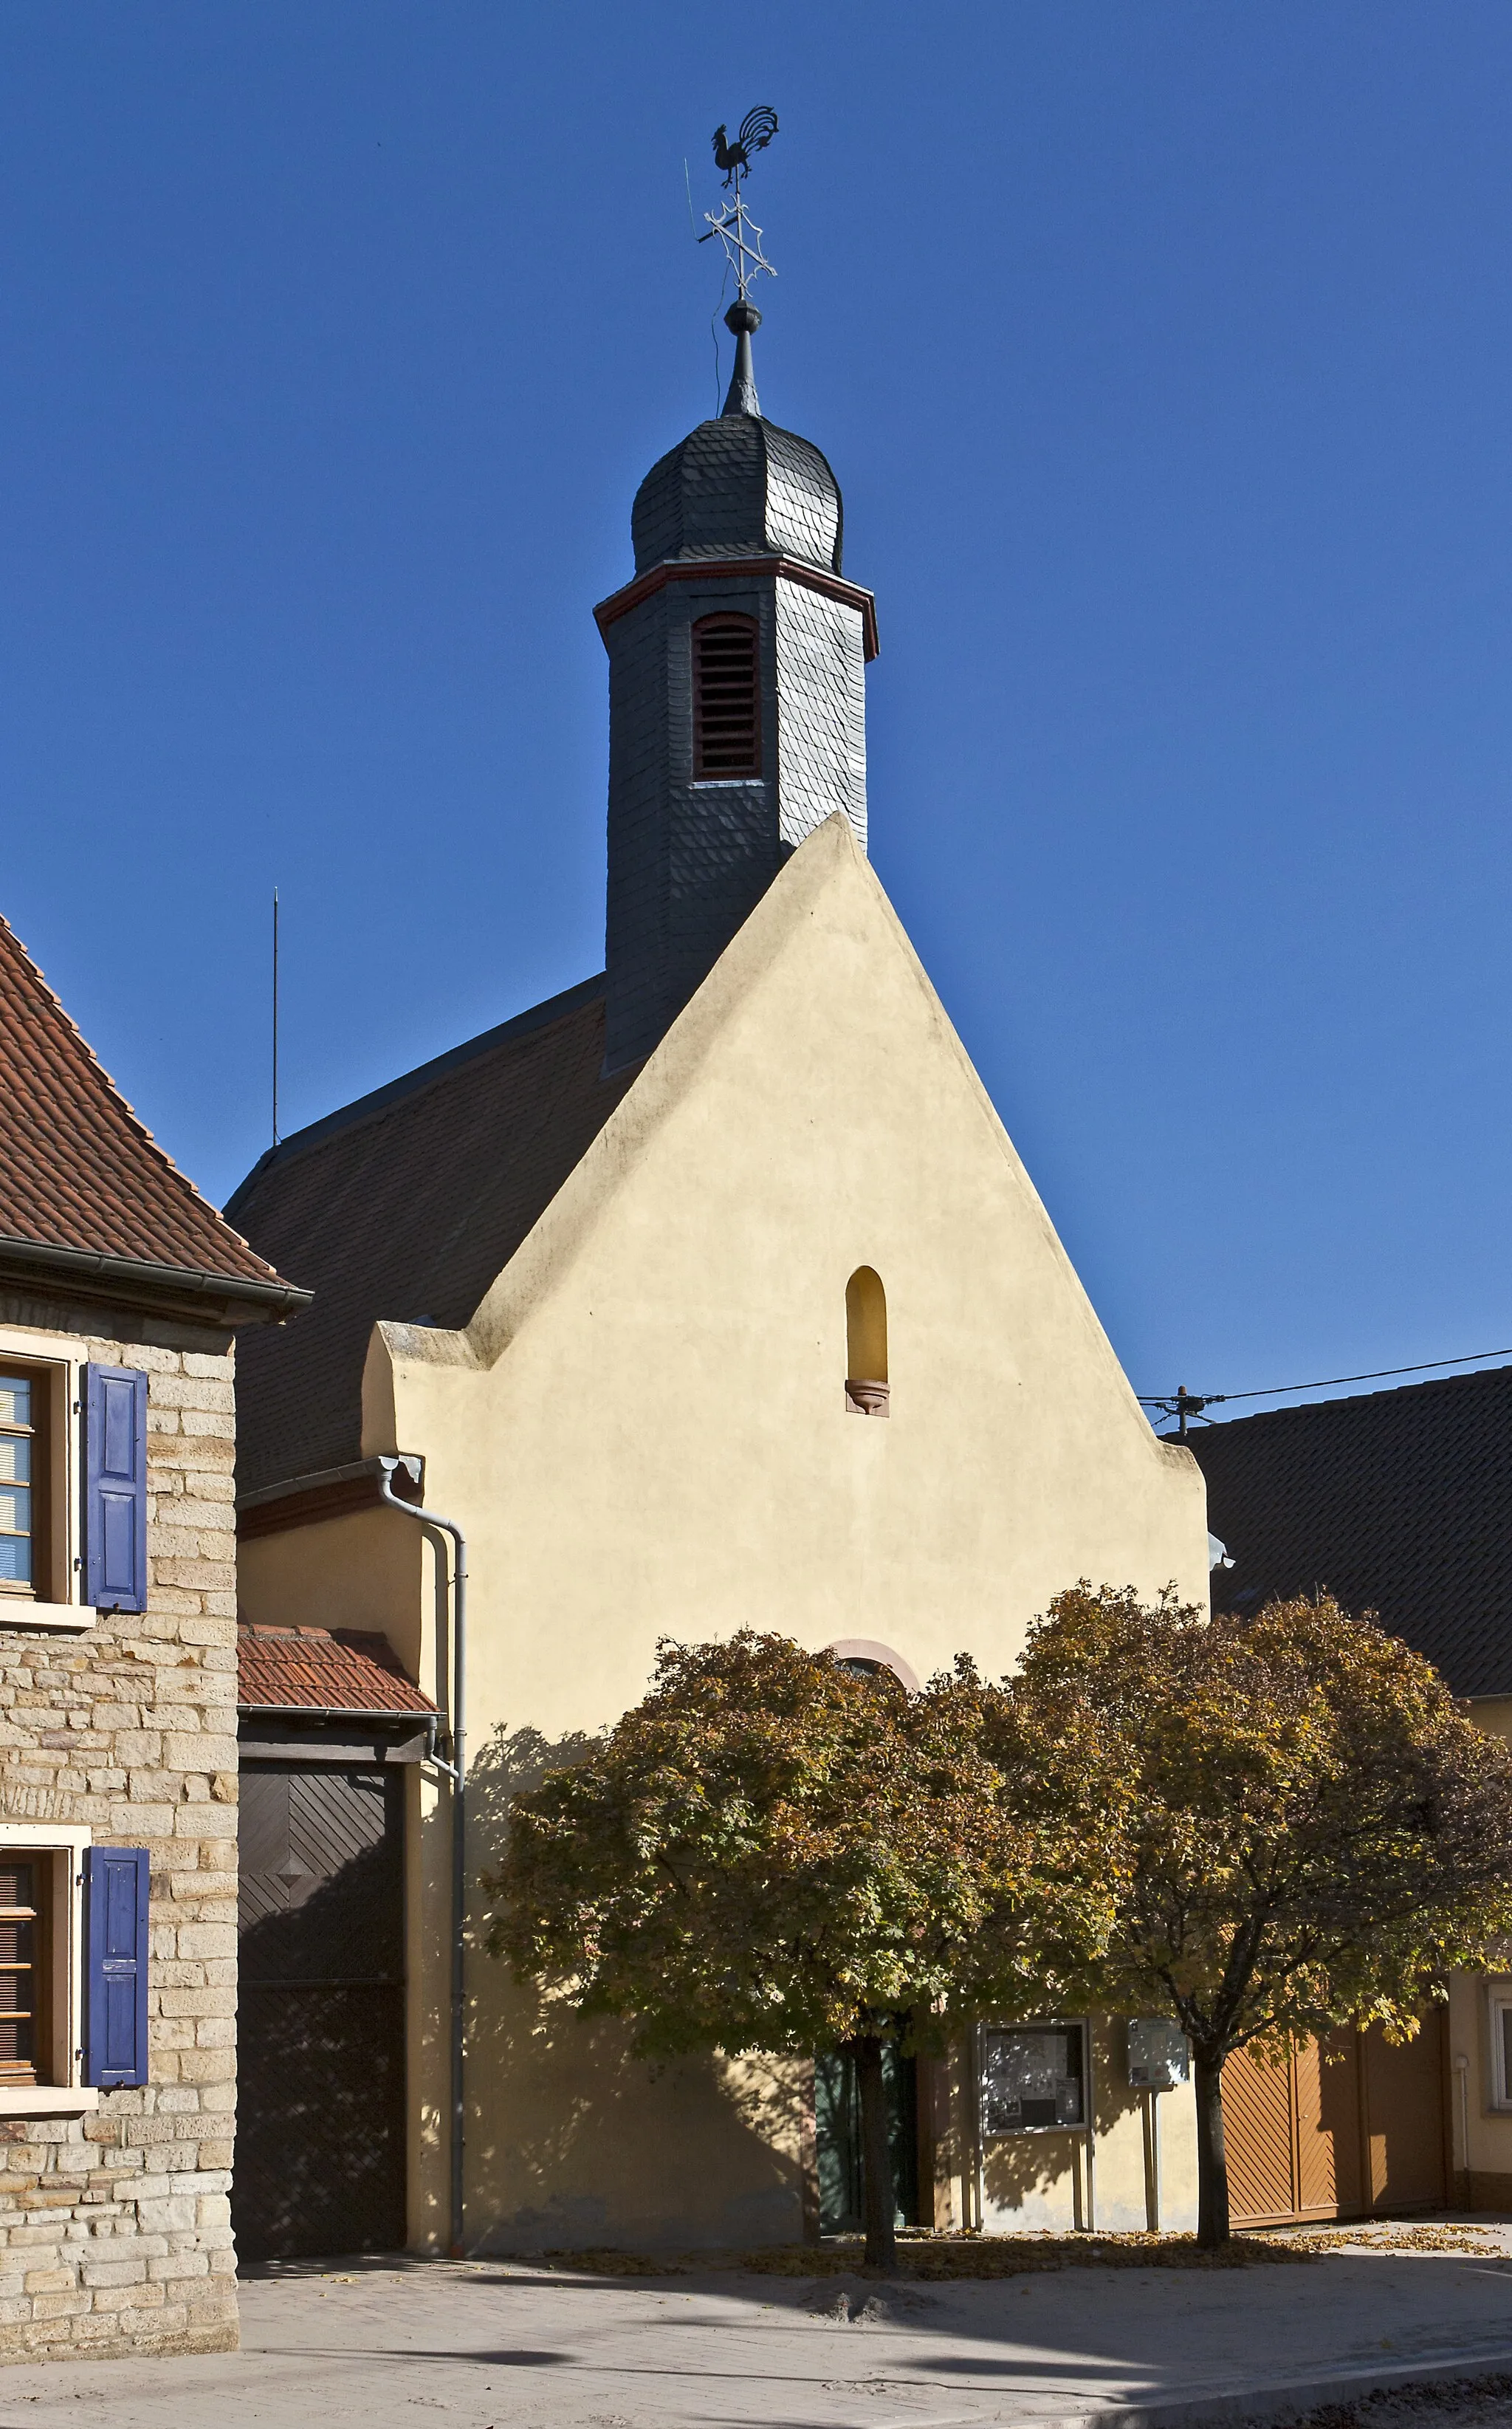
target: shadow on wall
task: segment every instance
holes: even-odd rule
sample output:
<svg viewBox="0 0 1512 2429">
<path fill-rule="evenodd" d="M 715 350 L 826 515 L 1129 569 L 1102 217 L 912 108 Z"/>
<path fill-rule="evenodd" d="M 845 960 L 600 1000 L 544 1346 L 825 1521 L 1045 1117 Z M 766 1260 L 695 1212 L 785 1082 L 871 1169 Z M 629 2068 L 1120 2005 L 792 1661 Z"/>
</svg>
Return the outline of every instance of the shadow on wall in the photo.
<svg viewBox="0 0 1512 2429">
<path fill-rule="evenodd" d="M 600 1741 L 586 1732 L 573 1732 L 553 1742 L 534 1727 L 525 1727 L 511 1732 L 500 1723 L 468 1767 L 468 1797 L 470 1833 L 474 1848 L 482 1852 L 480 1870 L 489 1869 L 503 1848 L 509 1804 L 514 1795 L 534 1790 L 552 1772 L 577 1764 L 586 1759 Z"/>
<path fill-rule="evenodd" d="M 812 2065 L 803 2059 L 700 2054 L 655 2063 L 630 2054 L 628 2028 L 615 2018 L 579 2016 L 560 1993 L 516 1983 L 504 1963 L 486 1955 L 476 1925 L 469 1953 L 468 2242 L 483 2252 L 607 2244 L 631 2248 L 710 2248 L 802 2240 L 812 2127 Z M 552 1742 L 536 1729 L 498 1727 L 468 1770 L 468 1805 L 477 1916 L 485 1912 L 479 1875 L 492 1869 L 503 1842 L 509 1800 L 561 1766 L 584 1760 L 596 1741 L 579 1732 Z"/>
</svg>

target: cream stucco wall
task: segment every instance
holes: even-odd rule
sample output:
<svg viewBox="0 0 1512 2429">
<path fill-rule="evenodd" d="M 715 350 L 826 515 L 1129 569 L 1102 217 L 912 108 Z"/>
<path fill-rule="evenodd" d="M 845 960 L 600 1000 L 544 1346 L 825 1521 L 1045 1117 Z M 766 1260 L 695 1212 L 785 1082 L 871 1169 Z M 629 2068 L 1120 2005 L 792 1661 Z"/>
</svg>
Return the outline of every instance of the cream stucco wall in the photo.
<svg viewBox="0 0 1512 2429">
<path fill-rule="evenodd" d="M 1508 1950 L 1506 1972 L 1496 1975 L 1458 1975 L 1451 1981 L 1448 2023 L 1454 2159 L 1461 2194 L 1472 2206 L 1503 2210 L 1512 2206 L 1512 2107 L 1500 2103 L 1493 2059 L 1493 1996 L 1512 1999 L 1512 1952 Z M 1478 1698 L 1468 1706 L 1471 1719 L 1492 1735 L 1512 1741 L 1512 1698 Z"/>
<path fill-rule="evenodd" d="M 978 2176 L 975 2202 L 968 2186 L 952 2205 L 951 2223 L 978 2222 L 988 2233 L 1044 2230 L 1060 2233 L 1090 2226 L 1105 2232 L 1140 2231 L 1155 2223 L 1164 2232 L 1194 2232 L 1197 2213 L 1195 2105 L 1192 2084 L 1154 2095 L 1128 2087 L 1126 2020 L 1101 2016 L 1092 2022 L 1093 2140 L 1090 2171 L 1086 2138 L 1070 2132 L 1002 2136 L 971 2156 Z"/>
<path fill-rule="evenodd" d="M 1153 1436 L 1017 1156 L 846 821 L 836 816 L 808 839 L 734 940 L 462 1334 L 381 1324 L 368 1356 L 364 1449 L 423 1453 L 427 1499 L 467 1528 L 470 1561 L 469 1728 L 476 1770 L 475 1870 L 496 1836 L 521 1730 L 553 1744 L 609 1722 L 644 1692 L 660 1635 L 704 1639 L 751 1624 L 819 1647 L 845 1637 L 881 1639 L 924 1676 L 965 1648 L 993 1675 L 1013 1665 L 1031 1616 L 1079 1576 L 1207 1599 L 1205 1494 L 1195 1462 Z M 649 2077 L 613 2043 L 549 2019 L 483 1958 L 472 1962 L 470 2239 L 746 2240 L 802 2232 L 807 2164 L 793 2075 L 710 2063 Z M 334 1607 L 333 1554 L 406 1522 L 367 1515 L 248 1546 L 255 1614 L 288 1620 Z M 846 1282 L 867 1264 L 887 1288 L 892 1409 L 886 1419 L 846 1409 Z M 418 1641 L 422 1681 L 436 1672 L 436 1580 L 428 1550 L 396 1644 Z M 414 2099 L 436 2107 L 437 2043 L 412 2045 Z M 438 1995 L 445 1950 L 431 1938 L 422 2009 Z M 434 2214 L 435 2186 L 416 2188 L 416 2217 Z"/>
</svg>

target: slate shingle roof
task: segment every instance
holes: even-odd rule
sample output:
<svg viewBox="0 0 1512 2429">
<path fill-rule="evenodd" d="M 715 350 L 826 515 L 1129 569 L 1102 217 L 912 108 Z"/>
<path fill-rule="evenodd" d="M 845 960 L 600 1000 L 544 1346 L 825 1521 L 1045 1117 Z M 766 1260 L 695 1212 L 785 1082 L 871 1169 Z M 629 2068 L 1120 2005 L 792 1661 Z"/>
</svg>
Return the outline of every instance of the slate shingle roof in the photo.
<svg viewBox="0 0 1512 2429">
<path fill-rule="evenodd" d="M 813 443 L 757 416 L 727 414 L 698 425 L 652 467 L 638 489 L 633 505 L 632 535 L 637 574 L 666 559 L 786 554 L 840 574 L 843 556 L 843 507 L 838 485 L 827 460 Z"/>
<path fill-rule="evenodd" d="M 313 1628 L 283 1628 L 242 1625 L 238 1628 L 238 1707 L 244 1710 L 338 1710 L 353 1712 L 430 1713 L 436 1708 L 407 1677 L 382 1633 Z"/>
<path fill-rule="evenodd" d="M 285 1330 L 247 1339 L 238 1352 L 238 1490 L 244 1493 L 359 1458 L 361 1376 L 372 1324 L 381 1319 L 462 1327 L 626 1093 L 638 1066 L 600 1080 L 605 1041 L 601 976 L 556 997 L 298 1133 L 266 1155 L 229 1202 L 235 1218 L 262 1252 L 288 1264 L 315 1293 L 314 1306 Z"/>
<path fill-rule="evenodd" d="M 121 1259 L 246 1283 L 269 1297 L 288 1291 L 276 1272 L 238 1235 L 160 1148 L 110 1080 L 8 924 L 0 918 L 0 1241 Z"/>
<path fill-rule="evenodd" d="M 1255 1608 L 1265 1598 L 1327 1587 L 1352 1611 L 1376 1610 L 1384 1625 L 1434 1661 L 1458 1694 L 1512 1694 L 1512 1368 L 1502 1368 L 1198 1428 L 1189 1442 L 1208 1481 L 1208 1522 L 1237 1563 L 1212 1576 L 1215 1608 Z"/>
</svg>

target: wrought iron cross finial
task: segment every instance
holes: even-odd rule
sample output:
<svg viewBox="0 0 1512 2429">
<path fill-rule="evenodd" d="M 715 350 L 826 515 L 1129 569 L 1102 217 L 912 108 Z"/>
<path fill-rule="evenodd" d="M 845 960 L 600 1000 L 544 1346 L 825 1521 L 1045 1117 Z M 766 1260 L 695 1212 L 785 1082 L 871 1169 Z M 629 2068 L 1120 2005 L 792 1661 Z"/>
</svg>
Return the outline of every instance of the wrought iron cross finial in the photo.
<svg viewBox="0 0 1512 2429">
<path fill-rule="evenodd" d="M 747 214 L 741 182 L 751 167 L 753 154 L 767 146 L 778 129 L 777 112 L 765 105 L 748 110 L 734 140 L 730 142 L 725 124 L 717 127 L 712 140 L 715 164 L 723 173 L 730 198 L 717 212 L 704 213 L 708 225 L 700 243 L 717 236 L 737 279 L 737 303 L 748 302 L 751 282 L 761 273 L 778 274 L 762 251 L 762 230 Z"/>
</svg>

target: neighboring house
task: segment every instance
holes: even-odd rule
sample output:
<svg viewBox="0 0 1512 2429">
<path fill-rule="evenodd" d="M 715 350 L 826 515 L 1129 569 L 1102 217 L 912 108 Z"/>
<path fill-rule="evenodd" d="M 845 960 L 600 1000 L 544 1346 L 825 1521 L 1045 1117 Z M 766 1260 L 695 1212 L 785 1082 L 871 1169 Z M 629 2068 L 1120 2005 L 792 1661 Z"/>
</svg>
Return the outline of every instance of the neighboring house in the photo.
<svg viewBox="0 0 1512 2429">
<path fill-rule="evenodd" d="M 611 664 L 607 969 L 290 1137 L 261 1160 L 227 1210 L 262 1250 L 315 1287 L 311 1314 L 245 1346 L 238 1493 L 242 1611 L 251 1626 L 376 1637 L 441 1710 L 445 1760 L 458 1712 L 448 1584 L 454 1538 L 383 1503 L 389 1475 L 466 1537 L 468 1815 L 464 1852 L 466 2083 L 460 2151 L 449 2149 L 452 1783 L 434 1761 L 400 1764 L 405 1898 L 388 1937 L 405 1942 L 407 2151 L 391 2185 L 415 2247 L 797 2240 L 852 2199 L 846 2085 L 822 2083 L 822 2182 L 812 2068 L 631 2063 L 618 2029 L 577 2024 L 518 1991 L 477 1942 L 508 1793 L 643 1694 L 659 1641 L 768 1628 L 913 1678 L 968 1649 L 991 1675 L 1012 1665 L 1031 1617 L 1078 1576 L 1207 1594 L 1205 1495 L 1191 1454 L 1155 1439 L 1040 1200 L 865 856 L 864 667 L 877 649 L 873 600 L 842 570 L 840 490 L 818 450 L 760 418 L 743 372 L 726 406 L 654 467 L 635 498 L 633 578 L 596 611 Z M 903 2193 L 930 2222 L 1048 2223 L 1092 2214 L 1087 2122 L 1096 2110 L 1095 2213 L 1104 2224 L 1146 2222 L 1146 2093 L 1131 2087 L 1124 2027 L 1046 2019 L 1039 2034 L 984 2041 L 978 2064 L 923 2070 L 898 2091 L 918 2121 Z M 352 2020 L 283 2066 L 265 2130 L 293 2135 L 332 2067 L 361 2069 L 360 2027 Z M 1167 2100 L 1167 2219 L 1192 2214 L 1191 2094 Z M 371 2241 L 371 2189 L 323 2229 L 337 2245 Z M 353 1758 L 342 1793 L 371 1796 L 396 1774 Z M 260 1914 L 265 1965 L 305 1962 Z"/>
<path fill-rule="evenodd" d="M 236 1808 L 233 1327 L 271 1322 L 306 1299 L 248 1248 L 162 1153 L 114 1088 L 7 926 L 0 920 L 0 2356 L 225 2349 L 238 2341 L 235 2268 L 228 2207 L 236 2097 Z"/>
<path fill-rule="evenodd" d="M 1207 1478 L 1210 1523 L 1233 1563 L 1213 1573 L 1214 1608 L 1257 1611 L 1269 1599 L 1327 1590 L 1354 1612 L 1374 1611 L 1385 1628 L 1432 1661 L 1483 1727 L 1512 1737 L 1512 1548 L 1505 1519 L 1512 1503 L 1512 1369 L 1503 1368 L 1214 1424 L 1189 1438 Z M 1479 1981 L 1456 1976 L 1447 2008 L 1433 2008 L 1417 2041 L 1392 2051 L 1377 2034 L 1340 2037 L 1345 2062 L 1318 2071 L 1316 2051 L 1300 2053 L 1290 2090 L 1273 2070 L 1225 2069 L 1225 2105 L 1238 2123 L 1230 2153 L 1240 2212 L 1256 2218 L 1435 2206 L 1454 2197 L 1485 2208 L 1512 2206 L 1512 1975 Z"/>
</svg>

